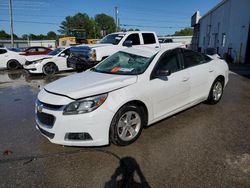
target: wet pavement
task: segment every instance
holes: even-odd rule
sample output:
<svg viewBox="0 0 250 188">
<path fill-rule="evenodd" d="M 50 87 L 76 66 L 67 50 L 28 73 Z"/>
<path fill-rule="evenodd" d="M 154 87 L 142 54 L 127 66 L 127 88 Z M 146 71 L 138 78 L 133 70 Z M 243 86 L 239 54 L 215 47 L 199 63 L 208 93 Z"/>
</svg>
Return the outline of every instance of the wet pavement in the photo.
<svg viewBox="0 0 250 188">
<path fill-rule="evenodd" d="M 229 187 L 250 187 L 250 79 L 236 74 L 230 74 L 230 82 L 225 90 L 223 98 L 218 104 L 213 106 L 204 104 L 200 104 L 143 130 L 142 135 L 134 144 L 126 147 L 118 147 L 114 145 L 93 148 L 75 147 L 65 147 L 52 144 L 36 130 L 34 118 L 34 103 L 38 92 L 45 84 L 64 76 L 74 74 L 74 72 L 64 73 L 50 78 L 42 76 L 30 76 L 21 70 L 16 72 L 0 71 L 0 187 L 106 187 Z"/>
</svg>

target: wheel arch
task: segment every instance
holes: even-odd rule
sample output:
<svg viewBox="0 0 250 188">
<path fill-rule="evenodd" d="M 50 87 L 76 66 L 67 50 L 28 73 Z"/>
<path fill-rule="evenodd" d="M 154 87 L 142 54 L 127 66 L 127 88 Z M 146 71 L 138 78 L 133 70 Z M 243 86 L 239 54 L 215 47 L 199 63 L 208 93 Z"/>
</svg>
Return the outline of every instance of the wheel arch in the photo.
<svg viewBox="0 0 250 188">
<path fill-rule="evenodd" d="M 221 75 L 218 75 L 215 79 L 214 81 L 218 79 L 220 79 L 223 83 L 223 88 L 225 85 L 225 76 Z"/>
<path fill-rule="evenodd" d="M 9 63 L 13 61 L 17 62 L 18 63 L 18 67 L 21 68 L 22 66 L 20 62 L 16 59 L 9 59 L 6 64 L 6 68 L 9 69 Z"/>
<path fill-rule="evenodd" d="M 49 62 L 44 63 L 42 67 L 42 68 L 48 64 L 50 64 L 50 63 L 55 65 L 58 72 L 59 70 L 59 69 L 55 62 L 51 61 L 47 61 Z"/>
<path fill-rule="evenodd" d="M 134 105 L 142 109 L 144 115 L 145 125 L 146 126 L 148 125 L 149 117 L 149 112 L 146 104 L 140 100 L 133 100 L 129 101 L 120 106 L 118 110 L 117 111 L 117 112 L 123 107 L 127 105 Z"/>
</svg>

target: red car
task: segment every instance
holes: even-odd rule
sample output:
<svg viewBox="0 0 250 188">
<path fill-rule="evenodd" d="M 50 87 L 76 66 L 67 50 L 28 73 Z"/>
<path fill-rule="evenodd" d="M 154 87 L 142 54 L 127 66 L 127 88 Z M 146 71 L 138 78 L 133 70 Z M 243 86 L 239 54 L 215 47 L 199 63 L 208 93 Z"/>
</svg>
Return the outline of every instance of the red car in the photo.
<svg viewBox="0 0 250 188">
<path fill-rule="evenodd" d="M 42 47 L 38 46 L 35 46 L 27 48 L 22 52 L 21 51 L 20 55 L 25 55 L 27 56 L 32 55 L 43 55 L 47 54 L 52 51 L 50 48 Z"/>
</svg>

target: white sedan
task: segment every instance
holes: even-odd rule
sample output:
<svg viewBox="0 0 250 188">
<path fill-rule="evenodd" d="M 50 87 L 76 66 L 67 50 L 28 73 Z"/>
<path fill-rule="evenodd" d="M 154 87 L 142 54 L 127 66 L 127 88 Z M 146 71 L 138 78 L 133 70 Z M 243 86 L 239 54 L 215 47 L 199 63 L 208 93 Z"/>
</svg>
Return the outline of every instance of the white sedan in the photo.
<svg viewBox="0 0 250 188">
<path fill-rule="evenodd" d="M 140 48 L 129 48 L 112 55 L 93 68 L 85 72 L 72 75 L 58 80 L 49 84 L 38 94 L 38 98 L 36 104 L 36 117 L 37 127 L 45 137 L 46 137 L 53 143 L 64 145 L 79 146 L 94 146 L 107 145 L 110 141 L 115 144 L 120 145 L 127 145 L 133 143 L 140 135 L 144 127 L 148 126 L 156 122 L 204 101 L 211 104 L 215 104 L 220 101 L 225 87 L 228 82 L 228 67 L 225 61 L 216 56 L 209 56 L 185 49 L 178 48 L 170 50 L 165 50 L 157 51 L 152 49 Z"/>
<path fill-rule="evenodd" d="M 6 69 L 6 68 L 10 70 L 14 70 L 20 68 L 24 65 L 26 60 L 25 57 L 25 56 L 20 55 L 18 52 L 13 49 L 9 48 L 0 48 L 0 69 Z"/>
<path fill-rule="evenodd" d="M 30 56 L 26 57 L 27 60 L 23 68 L 29 71 L 29 73 L 35 74 L 39 74 L 42 73 L 46 75 L 52 75 L 60 71 L 70 70 L 73 68 L 68 68 L 67 65 L 67 58 L 69 54 L 70 47 L 66 47 L 68 48 L 58 48 L 53 51 L 52 51 L 46 55 L 39 55 Z"/>
</svg>

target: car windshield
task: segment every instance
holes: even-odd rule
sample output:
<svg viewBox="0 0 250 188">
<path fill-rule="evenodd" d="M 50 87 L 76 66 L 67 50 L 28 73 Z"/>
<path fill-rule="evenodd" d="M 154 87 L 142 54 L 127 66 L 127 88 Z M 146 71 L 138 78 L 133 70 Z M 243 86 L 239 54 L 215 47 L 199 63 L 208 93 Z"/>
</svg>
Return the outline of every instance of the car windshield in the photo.
<svg viewBox="0 0 250 188">
<path fill-rule="evenodd" d="M 48 53 L 48 55 L 52 55 L 52 56 L 56 55 L 62 51 L 64 49 L 62 48 L 56 48 L 56 49 Z"/>
<path fill-rule="evenodd" d="M 106 36 L 98 43 L 105 44 L 112 44 L 117 45 L 124 36 L 124 34 L 111 34 Z"/>
<path fill-rule="evenodd" d="M 95 67 L 91 69 L 92 71 L 106 73 L 112 74 L 129 75 L 137 75 L 143 73 L 147 68 L 150 63 L 154 57 L 155 56 L 149 57 L 145 57 L 137 55 L 124 52 L 117 52 L 103 61 Z"/>
</svg>

